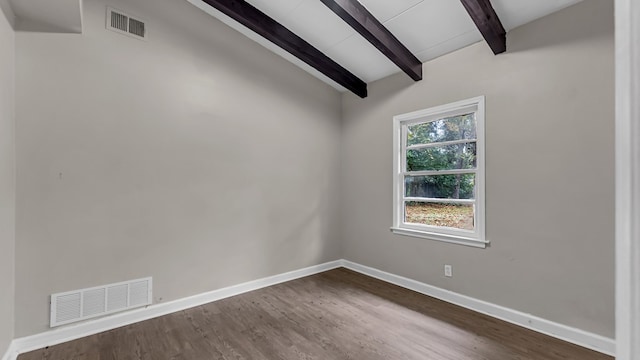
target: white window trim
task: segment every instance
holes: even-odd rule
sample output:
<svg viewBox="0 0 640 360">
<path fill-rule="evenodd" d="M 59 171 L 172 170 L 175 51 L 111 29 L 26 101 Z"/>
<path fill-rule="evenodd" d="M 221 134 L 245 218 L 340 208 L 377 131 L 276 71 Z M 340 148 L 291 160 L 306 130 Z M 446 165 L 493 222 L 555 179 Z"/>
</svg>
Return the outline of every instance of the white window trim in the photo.
<svg viewBox="0 0 640 360">
<path fill-rule="evenodd" d="M 390 230 L 395 234 L 423 238 L 475 247 L 484 248 L 489 244 L 485 237 L 485 147 L 484 143 L 485 135 L 484 125 L 485 113 L 485 96 L 477 97 L 413 112 L 395 116 L 393 120 L 393 167 L 394 171 L 393 178 L 393 224 Z M 407 135 L 403 133 L 404 125 L 434 120 L 468 113 L 472 111 L 476 113 L 476 135 L 477 169 L 473 171 L 476 175 L 475 186 L 475 230 L 471 231 L 424 225 L 412 224 L 407 224 L 403 222 L 404 208 L 404 181 L 403 156 L 407 148 L 403 140 Z M 440 171 L 437 173 L 442 175 L 453 171 Z M 433 174 L 431 170 L 426 172 Z"/>
</svg>

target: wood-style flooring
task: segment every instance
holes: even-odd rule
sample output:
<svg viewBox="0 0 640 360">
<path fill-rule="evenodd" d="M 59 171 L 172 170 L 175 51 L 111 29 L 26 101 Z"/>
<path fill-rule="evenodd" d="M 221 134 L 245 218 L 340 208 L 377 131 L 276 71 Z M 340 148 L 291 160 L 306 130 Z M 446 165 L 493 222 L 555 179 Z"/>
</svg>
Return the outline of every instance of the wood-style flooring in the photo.
<svg viewBox="0 0 640 360">
<path fill-rule="evenodd" d="M 395 360 L 413 359 L 426 360 L 512 360 L 522 359 L 549 360 L 567 359 L 586 360 L 609 360 L 613 358 L 393 285 L 341 268 L 247 293 L 183 311 L 62 344 L 20 355 L 18 360 L 67 360 L 148 359 L 152 360 L 175 359 L 271 359 L 294 360 L 309 359 L 328 360 L 332 359 Z"/>
</svg>

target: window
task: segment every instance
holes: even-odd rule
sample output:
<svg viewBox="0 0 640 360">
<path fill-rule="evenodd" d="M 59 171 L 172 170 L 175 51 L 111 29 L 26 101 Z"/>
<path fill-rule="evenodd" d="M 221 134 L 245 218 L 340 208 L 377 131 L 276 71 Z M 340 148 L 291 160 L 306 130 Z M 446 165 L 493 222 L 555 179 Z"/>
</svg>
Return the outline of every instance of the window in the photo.
<svg viewBox="0 0 640 360">
<path fill-rule="evenodd" d="M 475 98 L 394 117 L 394 215 L 392 231 L 397 234 L 420 237 L 436 240 L 478 247 L 486 247 L 487 242 L 484 235 L 484 97 Z"/>
</svg>

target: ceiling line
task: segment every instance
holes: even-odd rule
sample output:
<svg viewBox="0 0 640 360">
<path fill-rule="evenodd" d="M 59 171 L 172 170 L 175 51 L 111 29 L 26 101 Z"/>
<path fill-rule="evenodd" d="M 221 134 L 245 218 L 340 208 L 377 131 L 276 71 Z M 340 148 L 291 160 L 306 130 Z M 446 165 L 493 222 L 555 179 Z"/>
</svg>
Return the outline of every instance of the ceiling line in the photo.
<svg viewBox="0 0 640 360">
<path fill-rule="evenodd" d="M 416 54 L 420 54 L 431 49 L 446 43 L 450 41 L 467 35 L 471 33 L 475 33 L 478 29 L 472 29 L 474 30 L 467 31 L 458 35 L 455 36 L 439 42 L 428 47 L 415 52 Z"/>
<path fill-rule="evenodd" d="M 305 1 L 306 0 L 300 0 L 295 6 L 288 11 L 287 12 L 283 17 L 283 19 L 286 19 L 291 16 L 291 14 L 299 8 Z"/>
<path fill-rule="evenodd" d="M 460 0 L 481 33 L 485 40 L 492 50 L 495 55 L 502 53 L 506 51 L 506 31 L 503 26 L 490 1 L 491 0 Z"/>
<path fill-rule="evenodd" d="M 417 3 L 402 11 L 398 14 L 384 21 L 383 24 L 388 24 L 386 23 L 390 22 L 403 15 L 414 8 L 420 5 L 425 1 L 423 0 L 422 0 Z"/>
<path fill-rule="evenodd" d="M 311 66 L 332 80 L 346 88 L 362 98 L 367 97 L 367 84 L 362 80 L 345 68 L 327 56 L 309 43 L 252 5 L 243 0 L 201 0 L 205 3 L 288 52 L 305 63 Z"/>
<path fill-rule="evenodd" d="M 407 48 L 381 23 L 360 3 L 356 0 L 319 0 L 324 4 L 367 40 L 415 81 L 422 80 L 422 62 Z"/>
</svg>

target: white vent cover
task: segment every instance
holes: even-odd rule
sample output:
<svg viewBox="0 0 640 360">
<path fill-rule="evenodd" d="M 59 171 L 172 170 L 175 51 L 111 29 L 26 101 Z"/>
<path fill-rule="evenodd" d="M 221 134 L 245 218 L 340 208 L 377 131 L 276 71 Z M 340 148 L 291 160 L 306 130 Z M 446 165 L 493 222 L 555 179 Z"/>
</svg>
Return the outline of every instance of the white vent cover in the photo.
<svg viewBox="0 0 640 360">
<path fill-rule="evenodd" d="M 106 28 L 113 31 L 139 39 L 146 40 L 147 38 L 147 31 L 145 21 L 131 16 L 119 10 L 107 6 L 106 24 Z"/>
<path fill-rule="evenodd" d="M 125 310 L 148 305 L 152 303 L 152 277 L 124 282 L 51 295 L 51 311 L 50 326 L 54 327 L 112 313 Z"/>
</svg>

